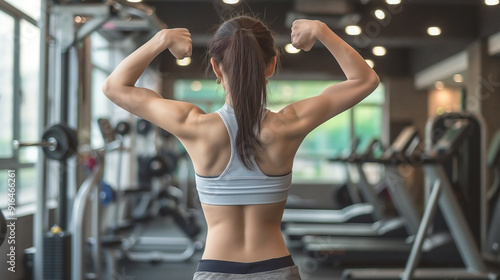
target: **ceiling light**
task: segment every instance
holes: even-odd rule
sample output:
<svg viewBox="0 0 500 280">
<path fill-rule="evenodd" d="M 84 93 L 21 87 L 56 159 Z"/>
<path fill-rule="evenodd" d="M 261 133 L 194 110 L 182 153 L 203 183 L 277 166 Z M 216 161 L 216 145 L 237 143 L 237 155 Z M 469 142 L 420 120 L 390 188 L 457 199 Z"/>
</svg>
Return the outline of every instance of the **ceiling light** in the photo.
<svg viewBox="0 0 500 280">
<path fill-rule="evenodd" d="M 373 47 L 372 51 L 374 55 L 379 56 L 384 56 L 386 54 L 386 50 L 385 47 L 380 46 L 377 46 Z"/>
<path fill-rule="evenodd" d="M 374 14 L 376 18 L 381 19 L 381 20 L 385 18 L 385 16 L 386 16 L 384 11 L 379 9 L 378 9 L 374 11 Z"/>
<path fill-rule="evenodd" d="M 361 28 L 357 25 L 347 25 L 345 29 L 346 34 L 351 35 L 357 35 L 361 34 Z"/>
<path fill-rule="evenodd" d="M 498 0 L 485 0 L 485 2 L 484 0 L 485 4 L 489 6 L 498 5 L 500 1 Z"/>
<path fill-rule="evenodd" d="M 191 58 L 190 57 L 186 57 L 182 59 L 177 59 L 176 61 L 177 65 L 182 66 L 186 66 L 190 65 L 191 61 Z"/>
<path fill-rule="evenodd" d="M 142 2 L 142 0 L 127 0 L 128 2 L 137 3 Z"/>
<path fill-rule="evenodd" d="M 367 59 L 365 59 L 365 61 L 372 69 L 374 67 L 374 63 L 373 60 Z"/>
<path fill-rule="evenodd" d="M 435 26 L 432 26 L 427 29 L 427 33 L 431 36 L 437 36 L 441 34 L 441 29 L 439 27 Z"/>
<path fill-rule="evenodd" d="M 460 83 L 463 82 L 463 76 L 460 74 L 455 74 L 453 77 L 453 79 L 456 83 Z"/>
<path fill-rule="evenodd" d="M 401 0 L 386 0 L 386 3 L 390 5 L 396 5 L 401 3 Z"/>
<path fill-rule="evenodd" d="M 444 83 L 441 81 L 436 81 L 435 84 L 435 88 L 439 90 L 445 89 L 444 88 Z"/>
<path fill-rule="evenodd" d="M 300 49 L 295 48 L 292 44 L 287 44 L 285 47 L 285 51 L 288 53 L 294 54 L 300 52 Z"/>
<path fill-rule="evenodd" d="M 239 0 L 222 0 L 224 3 L 229 4 L 235 4 L 239 3 Z"/>
</svg>

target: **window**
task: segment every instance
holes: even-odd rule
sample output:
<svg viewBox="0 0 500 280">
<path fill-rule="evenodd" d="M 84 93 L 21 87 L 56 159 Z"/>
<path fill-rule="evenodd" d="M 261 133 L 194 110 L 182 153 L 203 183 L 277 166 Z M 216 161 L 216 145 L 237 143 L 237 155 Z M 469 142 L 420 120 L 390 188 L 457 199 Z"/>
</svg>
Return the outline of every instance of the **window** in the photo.
<svg viewBox="0 0 500 280">
<path fill-rule="evenodd" d="M 40 32 L 38 28 L 21 19 L 20 62 L 20 139 L 31 140 L 35 140 L 41 138 L 41 133 L 38 127 L 38 108 L 40 91 L 39 90 L 39 79 L 40 43 L 39 45 Z M 37 161 L 38 147 L 25 147 L 19 151 L 19 161 L 23 163 L 33 163 Z"/>
<path fill-rule="evenodd" d="M 4 0 L 35 20 L 39 20 L 40 18 L 41 6 L 41 0 Z"/>
<path fill-rule="evenodd" d="M 313 182 L 343 182 L 345 178 L 345 169 L 338 164 L 328 162 L 328 158 L 338 156 L 350 147 L 350 142 L 353 137 L 360 137 L 359 149 L 362 150 L 372 138 L 382 139 L 383 107 L 385 100 L 385 90 L 382 83 L 371 95 L 353 108 L 342 113 L 321 125 L 306 137 L 298 151 L 294 165 L 294 182 L 302 181 Z M 268 108 L 273 111 L 278 111 L 288 104 L 319 94 L 323 89 L 332 84 L 332 81 L 294 81 L 281 80 L 269 82 Z M 224 102 L 223 89 L 211 80 L 177 80 L 174 85 L 174 95 L 175 99 L 186 101 L 197 105 L 207 112 L 215 112 Z"/>
<path fill-rule="evenodd" d="M 0 45 L 0 73 L 2 73 L 0 76 L 0 127 L 2 128 L 2 132 L 0 135 L 0 157 L 5 158 L 11 158 L 13 155 L 12 143 L 13 137 L 13 117 L 14 77 L 13 75 L 14 71 L 14 19 L 1 11 L 0 12 L 0 37 L 2 38 L 2 42 Z"/>
<path fill-rule="evenodd" d="M 0 126 L 2 130 L 0 137 L 0 183 L 0 207 L 7 205 L 6 194 L 7 170 L 16 170 L 16 205 L 22 205 L 35 201 L 35 190 L 39 178 L 34 166 L 38 159 L 38 153 L 37 148 L 25 148 L 15 151 L 12 145 L 14 139 L 22 141 L 39 141 L 41 134 L 38 127 L 39 109 L 39 62 L 40 32 L 38 27 L 34 25 L 35 21 L 31 18 L 32 14 L 21 14 L 22 18 L 3 12 L 0 7 L 0 35 L 2 39 L 0 46 L 0 97 Z M 32 12 L 38 9 L 38 17 L 40 13 L 40 1 L 12 1 L 12 5 L 26 12 L 25 8 Z M 19 8 L 23 5 L 23 9 Z"/>
</svg>

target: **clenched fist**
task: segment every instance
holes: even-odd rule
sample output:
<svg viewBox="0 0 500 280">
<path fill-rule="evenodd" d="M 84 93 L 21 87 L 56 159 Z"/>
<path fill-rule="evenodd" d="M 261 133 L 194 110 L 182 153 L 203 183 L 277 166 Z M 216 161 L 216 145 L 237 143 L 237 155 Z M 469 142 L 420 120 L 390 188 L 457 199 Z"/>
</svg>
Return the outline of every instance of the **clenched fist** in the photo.
<svg viewBox="0 0 500 280">
<path fill-rule="evenodd" d="M 175 29 L 164 29 L 158 32 L 156 35 L 157 38 L 164 48 L 168 48 L 174 57 L 178 59 L 183 59 L 183 58 L 191 56 L 192 52 L 192 42 L 191 35 L 188 29 L 182 28 L 177 28 Z"/>
<path fill-rule="evenodd" d="M 309 51 L 312 47 L 318 38 L 319 32 L 321 32 L 321 26 L 324 25 L 322 22 L 314 20 L 308 20 L 303 19 L 299 20 L 295 20 L 292 25 L 291 40 L 292 44 L 295 48 L 304 50 L 305 51 Z"/>
</svg>

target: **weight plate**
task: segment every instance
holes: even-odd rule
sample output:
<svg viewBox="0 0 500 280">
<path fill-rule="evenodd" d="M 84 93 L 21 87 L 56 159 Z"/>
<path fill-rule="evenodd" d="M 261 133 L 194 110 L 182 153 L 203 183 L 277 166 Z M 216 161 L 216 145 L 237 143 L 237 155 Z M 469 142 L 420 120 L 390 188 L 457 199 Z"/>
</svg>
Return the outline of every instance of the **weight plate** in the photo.
<svg viewBox="0 0 500 280">
<path fill-rule="evenodd" d="M 141 119 L 137 121 L 136 126 L 137 133 L 141 135 L 147 135 L 149 132 L 151 128 L 151 123 L 146 120 L 142 119 Z"/>
<path fill-rule="evenodd" d="M 70 139 L 69 143 L 70 153 L 68 157 L 70 157 L 74 154 L 76 154 L 78 146 L 78 139 L 76 131 L 68 126 L 63 124 L 59 124 L 67 133 L 70 137 L 69 139 Z"/>
<path fill-rule="evenodd" d="M 122 121 L 118 123 L 115 128 L 116 133 L 123 136 L 127 135 L 130 131 L 130 124 L 128 122 Z"/>
<path fill-rule="evenodd" d="M 107 183 L 103 181 L 101 181 L 100 188 L 101 186 L 100 194 L 101 204 L 102 206 L 106 206 L 113 202 L 115 199 L 116 194 L 115 193 L 113 188 Z"/>
<path fill-rule="evenodd" d="M 161 156 L 151 156 L 147 161 L 147 166 L 149 175 L 155 177 L 161 176 L 167 174 L 169 169 L 168 164 L 165 159 Z"/>
<path fill-rule="evenodd" d="M 76 133 L 72 130 L 66 126 L 62 124 L 57 124 L 50 127 L 43 133 L 42 137 L 42 141 L 45 142 L 55 141 L 55 146 L 51 147 L 42 147 L 44 153 L 47 158 L 61 161 L 65 160 L 71 156 L 76 152 L 77 144 Z"/>
</svg>

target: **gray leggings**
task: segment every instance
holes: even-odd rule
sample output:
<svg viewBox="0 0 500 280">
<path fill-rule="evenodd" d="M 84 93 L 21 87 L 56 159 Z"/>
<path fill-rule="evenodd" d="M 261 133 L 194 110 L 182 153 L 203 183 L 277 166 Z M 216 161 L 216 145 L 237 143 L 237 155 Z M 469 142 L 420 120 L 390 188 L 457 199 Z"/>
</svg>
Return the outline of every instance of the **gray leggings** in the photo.
<svg viewBox="0 0 500 280">
<path fill-rule="evenodd" d="M 267 279 L 272 280 L 300 280 L 299 270 L 290 255 L 282 257 L 247 263 L 218 260 L 199 260 L 197 271 L 194 275 L 193 280 L 212 280 L 233 279 L 237 280 L 241 279 L 250 280 L 254 279 L 257 280 Z"/>
<path fill-rule="evenodd" d="M 249 274 L 238 274 L 224 273 L 212 272 L 200 271 L 195 273 L 193 280 L 265 280 L 301 280 L 299 270 L 297 266 L 290 266 L 274 270 L 262 272 L 253 273 Z"/>
</svg>

